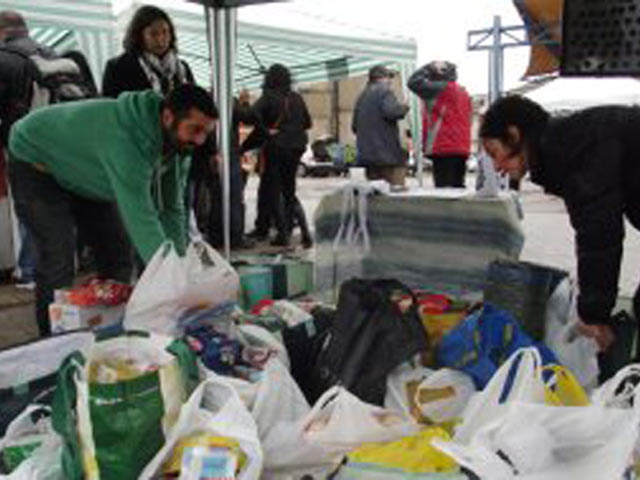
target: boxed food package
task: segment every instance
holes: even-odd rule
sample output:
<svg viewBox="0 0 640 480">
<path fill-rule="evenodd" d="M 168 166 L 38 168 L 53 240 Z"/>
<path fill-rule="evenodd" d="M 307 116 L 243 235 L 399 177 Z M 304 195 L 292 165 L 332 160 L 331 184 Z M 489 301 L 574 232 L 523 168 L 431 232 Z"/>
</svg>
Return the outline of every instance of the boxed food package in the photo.
<svg viewBox="0 0 640 480">
<path fill-rule="evenodd" d="M 90 306 L 86 306 L 58 303 L 53 303 L 49 305 L 49 313 L 50 325 L 52 334 L 56 334 L 79 329 L 105 330 L 109 328 L 119 329 L 124 315 L 125 308 L 124 304 L 112 306 L 100 305 Z"/>
</svg>

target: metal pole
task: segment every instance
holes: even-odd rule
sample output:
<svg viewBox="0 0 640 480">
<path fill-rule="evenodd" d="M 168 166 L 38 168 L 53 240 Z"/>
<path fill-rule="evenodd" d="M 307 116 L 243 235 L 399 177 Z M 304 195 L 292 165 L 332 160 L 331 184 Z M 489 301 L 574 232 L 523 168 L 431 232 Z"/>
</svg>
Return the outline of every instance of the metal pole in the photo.
<svg viewBox="0 0 640 480">
<path fill-rule="evenodd" d="M 424 187 L 424 159 L 422 151 L 422 126 L 421 103 L 417 96 L 411 93 L 407 86 L 408 79 L 417 66 L 410 64 L 403 64 L 401 71 L 403 91 L 410 106 L 410 124 L 412 137 L 413 153 L 416 164 L 416 175 L 420 189 Z"/>
<path fill-rule="evenodd" d="M 492 103 L 502 95 L 503 89 L 503 47 L 501 43 L 501 36 L 502 28 L 500 16 L 494 16 L 494 22 L 492 30 L 492 37 L 493 41 L 491 50 L 489 52 L 490 58 L 489 81 L 489 102 Z"/>
<path fill-rule="evenodd" d="M 232 105 L 233 79 L 233 55 L 236 11 L 230 7 L 221 9 L 206 7 L 205 15 L 207 20 L 207 24 L 212 72 L 211 79 L 215 98 L 219 111 L 218 146 L 222 157 L 223 227 L 224 254 L 226 258 L 230 259 L 230 173 L 231 151 Z"/>
</svg>

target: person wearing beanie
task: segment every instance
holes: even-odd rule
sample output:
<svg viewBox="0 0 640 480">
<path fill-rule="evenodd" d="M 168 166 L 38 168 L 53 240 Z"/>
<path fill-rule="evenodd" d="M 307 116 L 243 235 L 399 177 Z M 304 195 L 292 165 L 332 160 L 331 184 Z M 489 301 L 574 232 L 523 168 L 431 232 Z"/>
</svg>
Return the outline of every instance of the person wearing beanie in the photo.
<svg viewBox="0 0 640 480">
<path fill-rule="evenodd" d="M 404 118 L 409 109 L 408 105 L 399 103 L 390 85 L 395 74 L 382 65 L 378 65 L 371 68 L 369 72 L 369 80 L 364 90 L 357 99 L 352 120 L 352 131 L 356 135 L 357 147 L 357 164 L 366 167 L 367 178 L 371 180 L 380 179 L 385 179 L 392 185 L 404 186 L 404 182 L 407 168 L 405 155 L 400 144 L 398 122 Z"/>
</svg>

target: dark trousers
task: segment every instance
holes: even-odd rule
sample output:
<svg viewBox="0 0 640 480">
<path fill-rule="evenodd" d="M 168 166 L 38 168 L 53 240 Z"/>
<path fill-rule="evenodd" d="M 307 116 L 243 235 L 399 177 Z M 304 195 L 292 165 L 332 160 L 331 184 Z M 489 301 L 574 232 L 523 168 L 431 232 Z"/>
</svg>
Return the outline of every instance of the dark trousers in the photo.
<svg viewBox="0 0 640 480">
<path fill-rule="evenodd" d="M 74 194 L 61 187 L 50 174 L 41 172 L 31 165 L 21 161 L 11 161 L 9 171 L 9 176 L 17 215 L 34 236 L 36 255 L 36 314 L 40 336 L 50 335 L 48 307 L 53 300 L 54 289 L 72 286 L 75 274 L 76 231 L 81 231 L 88 244 L 94 249 L 98 276 L 129 283 L 132 267 L 131 246 L 123 226 L 115 203 L 91 200 Z"/>
<path fill-rule="evenodd" d="M 265 160 L 265 167 L 261 177 L 258 192 L 258 214 L 255 226 L 256 230 L 264 234 L 268 233 L 272 221 L 280 236 L 289 237 L 295 218 L 300 222 L 299 216 L 304 216 L 304 211 L 299 208 L 299 201 L 296 196 L 296 178 L 303 150 L 284 148 L 269 142 L 264 148 Z"/>
<path fill-rule="evenodd" d="M 198 224 L 199 229 L 204 233 L 208 242 L 217 247 L 222 246 L 224 242 L 223 189 L 223 179 L 220 172 L 213 172 L 208 167 L 200 172 L 193 180 L 193 194 L 192 203 Z M 238 156 L 232 156 L 230 167 L 230 238 L 232 247 L 241 244 L 244 236 L 245 207 L 244 202 L 244 189 L 245 183 L 242 174 L 240 162 Z"/>
<path fill-rule="evenodd" d="M 458 156 L 441 156 L 436 157 L 431 157 L 433 164 L 433 171 L 435 187 L 438 188 L 448 187 L 461 188 L 465 188 L 466 161 L 466 157 Z"/>
</svg>

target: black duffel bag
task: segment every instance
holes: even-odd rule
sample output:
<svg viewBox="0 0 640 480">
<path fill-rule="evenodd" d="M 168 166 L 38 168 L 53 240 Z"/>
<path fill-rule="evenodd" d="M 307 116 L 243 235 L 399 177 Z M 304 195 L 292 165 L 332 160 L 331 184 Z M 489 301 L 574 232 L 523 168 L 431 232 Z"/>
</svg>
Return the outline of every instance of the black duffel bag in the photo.
<svg viewBox="0 0 640 480">
<path fill-rule="evenodd" d="M 418 302 L 412 291 L 397 280 L 369 280 L 353 279 L 343 283 L 340 290 L 336 317 L 323 344 L 310 376 L 310 383 L 307 397 L 312 404 L 329 388 L 335 385 L 341 385 L 365 402 L 383 406 L 387 375 L 397 366 L 428 348 L 428 341 L 418 313 Z M 410 305 L 401 305 L 397 300 L 401 297 L 408 298 Z"/>
</svg>

